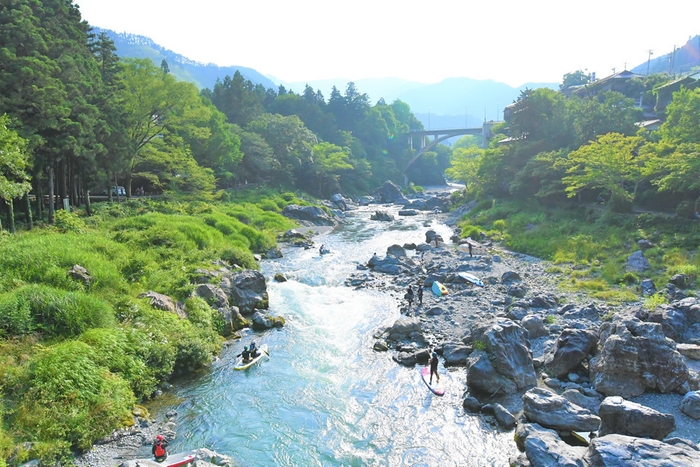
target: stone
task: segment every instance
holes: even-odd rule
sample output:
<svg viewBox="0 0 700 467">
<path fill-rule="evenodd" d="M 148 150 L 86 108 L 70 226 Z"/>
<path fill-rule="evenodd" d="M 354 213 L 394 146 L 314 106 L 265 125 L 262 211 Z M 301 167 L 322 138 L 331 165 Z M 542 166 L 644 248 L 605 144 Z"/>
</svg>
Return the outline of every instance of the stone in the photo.
<svg viewBox="0 0 700 467">
<path fill-rule="evenodd" d="M 670 283 L 677 287 L 681 289 L 684 289 L 688 287 L 690 283 L 690 278 L 685 274 L 674 274 L 669 280 Z"/>
<path fill-rule="evenodd" d="M 376 340 L 373 346 L 373 350 L 378 351 L 384 352 L 389 350 L 389 348 L 387 344 L 384 340 Z"/>
<path fill-rule="evenodd" d="M 441 315 L 445 313 L 444 309 L 440 307 L 432 307 L 426 311 L 426 315 L 431 316 L 436 316 Z"/>
<path fill-rule="evenodd" d="M 406 254 L 406 250 L 402 247 L 399 245 L 395 244 L 390 246 L 387 249 L 387 255 L 391 255 L 398 258 L 399 257 L 404 257 L 408 254 Z"/>
<path fill-rule="evenodd" d="M 565 398 L 574 404 L 584 408 L 597 415 L 601 401 L 599 398 L 595 397 L 586 396 L 576 389 L 568 389 L 560 395 Z"/>
<path fill-rule="evenodd" d="M 590 375 L 592 383 L 597 391 L 608 396 L 616 395 L 628 398 L 642 394 L 648 389 L 664 393 L 674 392 L 688 380 L 689 374 L 682 355 L 675 350 L 675 344 L 664 336 L 661 324 L 642 322 L 638 319 L 628 317 L 617 321 L 603 323 L 600 329 L 600 352 L 590 360 Z"/>
<path fill-rule="evenodd" d="M 517 306 L 511 307 L 506 315 L 507 318 L 516 321 L 520 321 L 529 313 L 528 309 Z"/>
<path fill-rule="evenodd" d="M 392 357 L 394 361 L 404 366 L 410 367 L 416 365 L 417 361 L 415 353 L 402 351 Z"/>
<path fill-rule="evenodd" d="M 73 279 L 81 282 L 86 286 L 90 284 L 93 280 L 92 276 L 88 273 L 87 269 L 81 266 L 76 264 L 68 271 L 68 275 Z"/>
<path fill-rule="evenodd" d="M 198 284 L 194 291 L 194 294 L 202 298 L 210 305 L 215 308 L 228 307 L 229 305 L 228 299 L 225 293 L 222 289 L 211 284 Z"/>
<path fill-rule="evenodd" d="M 403 198 L 402 192 L 399 187 L 394 183 L 388 180 L 374 193 L 378 197 L 382 203 L 395 203 L 398 199 Z"/>
<path fill-rule="evenodd" d="M 584 459 L 592 467 L 628 467 L 638 466 L 651 467 L 697 467 L 700 463 L 700 453 L 682 444 L 668 444 L 654 439 L 638 438 L 616 434 L 610 434 L 592 440 Z"/>
<path fill-rule="evenodd" d="M 648 296 L 650 296 L 654 294 L 657 290 L 656 286 L 652 280 L 650 279 L 645 279 L 641 281 L 640 286 L 643 295 Z"/>
<path fill-rule="evenodd" d="M 507 284 L 511 282 L 517 281 L 521 281 L 522 279 L 520 275 L 517 272 L 513 271 L 508 271 L 504 273 L 503 273 L 501 277 L 501 281 L 503 284 Z"/>
<path fill-rule="evenodd" d="M 505 429 L 509 429 L 513 428 L 516 424 L 516 420 L 515 416 L 511 413 L 504 407 L 500 404 L 496 403 L 493 406 L 494 416 L 499 425 Z"/>
<path fill-rule="evenodd" d="M 649 261 L 645 258 L 643 253 L 641 250 L 637 250 L 628 257 L 626 265 L 626 272 L 644 272 L 650 269 L 650 265 Z"/>
<path fill-rule="evenodd" d="M 549 309 L 556 308 L 558 303 L 558 299 L 555 295 L 548 293 L 538 293 L 529 300 L 530 307 L 533 308 Z"/>
<path fill-rule="evenodd" d="M 420 212 L 414 209 L 403 209 L 398 212 L 399 217 L 400 216 L 417 216 L 419 213 Z"/>
<path fill-rule="evenodd" d="M 543 319 L 540 316 L 531 314 L 526 316 L 522 319 L 520 323 L 522 327 L 528 331 L 528 335 L 530 339 L 536 339 L 540 337 L 547 336 L 549 333 L 546 327 Z"/>
<path fill-rule="evenodd" d="M 272 317 L 259 311 L 256 311 L 251 318 L 252 322 L 252 328 L 255 330 L 265 330 L 275 328 L 283 327 L 285 323 L 284 318 L 280 317 Z"/>
<path fill-rule="evenodd" d="M 274 276 L 274 280 L 278 282 L 286 282 L 287 280 L 286 276 L 282 273 L 276 273 Z"/>
<path fill-rule="evenodd" d="M 603 436 L 609 434 L 619 434 L 631 436 L 651 438 L 661 440 L 676 428 L 674 415 L 662 413 L 637 403 L 625 400 L 620 396 L 606 397 L 599 407 L 599 415 L 602 423 L 598 435 Z"/>
<path fill-rule="evenodd" d="M 274 247 L 269 250 L 262 255 L 263 259 L 278 259 L 283 257 L 281 250 L 277 247 Z"/>
<path fill-rule="evenodd" d="M 559 377 L 564 376 L 574 369 L 587 358 L 590 353 L 594 352 L 599 337 L 592 331 L 585 329 L 580 329 L 566 328 L 557 339 L 551 352 L 548 353 L 545 359 L 545 366 L 552 375 Z"/>
<path fill-rule="evenodd" d="M 453 342 L 448 342 L 443 345 L 442 355 L 444 359 L 444 366 L 465 366 L 467 362 L 467 359 L 473 349 L 461 343 Z"/>
<path fill-rule="evenodd" d="M 370 216 L 371 221 L 372 220 L 388 222 L 393 221 L 394 219 L 393 215 L 390 214 L 384 211 L 375 211 L 375 213 Z"/>
<path fill-rule="evenodd" d="M 151 306 L 157 309 L 174 313 L 176 312 L 176 307 L 175 303 L 173 299 L 166 295 L 151 291 L 140 294 L 138 298 L 146 298 L 150 299 Z"/>
<path fill-rule="evenodd" d="M 654 247 L 655 245 L 651 242 L 645 239 L 639 239 L 637 243 L 640 249 L 642 250 L 646 250 Z"/>
<path fill-rule="evenodd" d="M 479 413 L 484 405 L 476 399 L 474 396 L 466 396 L 463 401 L 462 405 L 464 409 L 472 413 Z"/>
<path fill-rule="evenodd" d="M 520 298 L 523 298 L 527 294 L 528 288 L 526 284 L 522 283 L 513 283 L 508 286 L 507 293 L 508 295 Z"/>
<path fill-rule="evenodd" d="M 680 405 L 681 411 L 687 415 L 697 420 L 700 420 L 700 391 L 697 390 L 686 393 Z"/>
<path fill-rule="evenodd" d="M 336 224 L 322 208 L 315 206 L 301 206 L 294 204 L 292 204 L 285 207 L 282 211 L 282 215 L 286 217 L 300 221 L 304 221 L 310 224 L 320 226 L 331 226 Z"/>
<path fill-rule="evenodd" d="M 535 423 L 528 423 L 517 426 L 516 435 L 516 443 L 521 450 L 525 451 L 528 460 L 533 467 L 559 467 L 563 466 L 570 467 L 585 467 L 586 465 L 582 459 L 586 452 L 586 447 L 577 447 L 571 446 L 561 440 L 556 431 L 545 428 Z"/>
<path fill-rule="evenodd" d="M 236 274 L 230 275 L 228 285 L 221 283 L 221 287 L 228 295 L 229 303 L 238 307 L 243 314 L 252 313 L 256 310 L 269 308 L 269 298 L 265 278 L 259 271 L 251 270 L 245 270 Z"/>
<path fill-rule="evenodd" d="M 601 423 L 601 419 L 588 410 L 572 403 L 568 400 L 544 388 L 532 388 L 523 395 L 523 411 L 528 420 L 539 424 L 544 427 L 565 431 L 597 431 Z"/>
<path fill-rule="evenodd" d="M 700 360 L 700 345 L 696 344 L 677 344 L 676 349 L 679 353 L 689 359 L 694 360 Z"/>
<path fill-rule="evenodd" d="M 603 312 L 595 303 L 590 303 L 580 307 L 575 307 L 570 305 L 563 307 L 558 310 L 558 314 L 562 314 L 566 320 L 585 319 L 591 321 L 598 321 Z"/>
<path fill-rule="evenodd" d="M 397 341 L 409 339 L 411 334 L 420 333 L 421 331 L 421 325 L 420 321 L 417 317 L 411 318 L 402 316 L 387 330 L 388 340 Z"/>
</svg>

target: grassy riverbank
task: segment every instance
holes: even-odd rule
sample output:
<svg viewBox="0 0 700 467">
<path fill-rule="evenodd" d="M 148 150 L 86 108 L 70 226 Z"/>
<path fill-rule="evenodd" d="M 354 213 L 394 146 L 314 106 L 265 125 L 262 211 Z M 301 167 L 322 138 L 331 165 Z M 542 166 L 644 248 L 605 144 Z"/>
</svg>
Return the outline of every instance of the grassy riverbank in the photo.
<svg viewBox="0 0 700 467">
<path fill-rule="evenodd" d="M 194 371 L 208 364 L 221 348 L 223 323 L 216 312 L 200 299 L 191 297 L 194 271 L 220 259 L 243 268 L 258 268 L 253 255 L 276 246 L 275 235 L 296 225 L 279 213 L 287 204 L 308 204 L 294 195 L 265 192 L 248 192 L 231 196 L 229 202 L 214 203 L 135 200 L 93 205 L 94 215 L 86 218 L 85 213 L 58 211 L 56 226 L 41 226 L 31 231 L 0 235 L 0 392 L 2 396 L 0 435 L 0 466 L 18 464 L 36 457 L 48 462 L 69 457 L 71 450 L 84 449 L 119 426 L 130 423 L 133 404 L 151 396 L 162 382 L 176 374 Z M 149 301 L 137 296 L 151 290 L 185 303 L 187 320 L 174 314 L 152 308 Z M 74 279 L 68 272 L 75 264 L 86 268 L 90 280 Z"/>
<path fill-rule="evenodd" d="M 569 290 L 581 290 L 595 297 L 614 303 L 640 300 L 639 284 L 642 279 L 651 279 L 661 289 L 675 273 L 687 274 L 695 287 L 700 273 L 700 222 L 661 213 L 643 213 L 615 214 L 602 205 L 572 205 L 565 207 L 544 207 L 536 202 L 525 202 L 494 200 L 485 200 L 478 203 L 459 223 L 463 237 L 471 236 L 477 239 L 481 231 L 510 249 L 552 261 L 555 265 L 553 271 L 562 273 L 561 286 Z M 627 272 L 625 265 L 630 254 L 639 248 L 637 241 L 641 239 L 649 240 L 655 246 L 643 252 L 652 267 L 647 272 L 641 273 Z"/>
</svg>

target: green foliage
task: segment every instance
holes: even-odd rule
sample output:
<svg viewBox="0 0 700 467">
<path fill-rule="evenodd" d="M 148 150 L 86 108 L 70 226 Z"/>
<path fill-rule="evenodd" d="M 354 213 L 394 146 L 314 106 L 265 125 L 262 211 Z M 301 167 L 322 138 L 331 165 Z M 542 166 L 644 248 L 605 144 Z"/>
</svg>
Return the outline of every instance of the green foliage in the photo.
<svg viewBox="0 0 700 467">
<path fill-rule="evenodd" d="M 58 210 L 55 215 L 55 224 L 56 228 L 63 232 L 70 232 L 79 234 L 84 232 L 86 228 L 86 224 L 79 216 L 74 213 L 71 213 L 65 210 Z"/>
<path fill-rule="evenodd" d="M 664 294 L 657 293 L 644 297 L 643 302 L 646 309 L 653 311 L 659 306 L 668 303 L 668 301 Z"/>
<path fill-rule="evenodd" d="M 545 323 L 549 325 L 553 324 L 557 321 L 557 317 L 554 315 L 550 315 L 552 314 L 548 315 L 547 315 L 544 321 L 545 321 Z"/>
<path fill-rule="evenodd" d="M 506 221 L 503 219 L 498 219 L 494 221 L 493 225 L 494 229 L 495 229 L 502 233 L 506 230 Z"/>
</svg>

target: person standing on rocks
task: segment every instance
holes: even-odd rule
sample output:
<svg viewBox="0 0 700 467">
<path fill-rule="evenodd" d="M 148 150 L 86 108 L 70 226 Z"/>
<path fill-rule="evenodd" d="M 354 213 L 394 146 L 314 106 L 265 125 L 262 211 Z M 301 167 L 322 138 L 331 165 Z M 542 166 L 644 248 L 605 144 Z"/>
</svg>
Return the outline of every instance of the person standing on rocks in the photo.
<svg viewBox="0 0 700 467">
<path fill-rule="evenodd" d="M 428 384 L 432 385 L 433 374 L 436 378 L 436 382 L 439 383 L 440 380 L 438 372 L 438 362 L 439 364 L 438 356 L 434 349 L 433 349 L 431 353 L 430 366 L 430 383 Z"/>
<path fill-rule="evenodd" d="M 423 288 L 422 284 L 420 284 L 418 285 L 417 294 L 418 300 L 420 305 L 422 306 L 423 294 Z"/>
<path fill-rule="evenodd" d="M 153 444 L 152 449 L 152 453 L 156 462 L 162 462 L 166 459 L 168 455 L 166 450 L 168 443 L 163 436 L 159 434 Z"/>
<path fill-rule="evenodd" d="M 414 298 L 414 293 L 412 288 L 409 284 L 406 294 L 405 293 L 404 297 L 408 302 L 408 306 L 410 309 L 413 300 Z"/>
<path fill-rule="evenodd" d="M 470 257 L 473 257 L 473 246 L 471 242 L 469 241 L 467 242 L 468 246 L 468 250 Z"/>
</svg>

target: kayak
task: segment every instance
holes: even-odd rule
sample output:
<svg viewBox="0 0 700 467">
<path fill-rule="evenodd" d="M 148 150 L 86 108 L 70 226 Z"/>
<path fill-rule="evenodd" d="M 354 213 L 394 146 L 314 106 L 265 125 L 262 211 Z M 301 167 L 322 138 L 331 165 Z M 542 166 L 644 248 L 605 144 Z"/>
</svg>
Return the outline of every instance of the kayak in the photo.
<svg viewBox="0 0 700 467">
<path fill-rule="evenodd" d="M 196 451 L 188 451 L 170 455 L 162 462 L 158 462 L 152 459 L 138 459 L 136 464 L 145 467 L 183 467 L 193 465 L 196 460 Z"/>
<path fill-rule="evenodd" d="M 441 283 L 437 281 L 434 281 L 431 289 L 436 296 L 448 295 L 448 291 L 446 287 Z"/>
<path fill-rule="evenodd" d="M 458 276 L 467 281 L 471 283 L 480 287 L 483 287 L 484 285 L 483 281 L 476 276 L 472 274 L 465 272 L 460 272 L 459 271 Z"/>
<path fill-rule="evenodd" d="M 262 344 L 259 349 L 260 351 L 258 356 L 251 359 L 248 363 L 243 363 L 242 357 L 238 358 L 234 366 L 234 370 L 244 370 L 250 367 L 261 360 L 265 356 L 269 356 L 268 348 L 267 344 Z"/>
<path fill-rule="evenodd" d="M 445 392 L 444 389 L 439 382 L 436 381 L 432 386 L 429 382 L 430 380 L 430 367 L 422 367 L 420 371 L 421 371 L 421 377 L 423 381 L 432 393 L 438 396 L 443 396 Z"/>
</svg>

